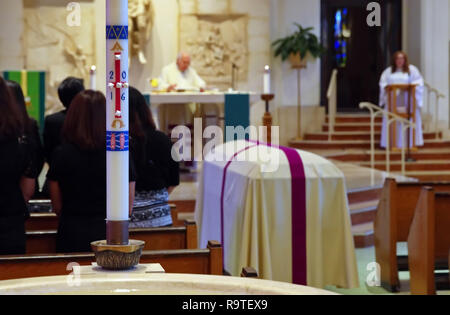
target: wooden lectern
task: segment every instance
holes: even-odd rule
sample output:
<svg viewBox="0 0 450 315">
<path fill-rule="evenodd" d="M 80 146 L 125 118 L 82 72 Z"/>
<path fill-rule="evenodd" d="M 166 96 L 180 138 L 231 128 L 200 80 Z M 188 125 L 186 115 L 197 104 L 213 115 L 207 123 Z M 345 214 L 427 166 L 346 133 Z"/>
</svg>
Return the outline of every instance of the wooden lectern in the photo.
<svg viewBox="0 0 450 315">
<path fill-rule="evenodd" d="M 417 85 L 413 84 L 394 84 L 386 87 L 387 98 L 388 102 L 387 110 L 392 113 L 402 117 L 407 120 L 416 123 L 416 110 L 417 106 L 416 99 L 416 89 Z M 402 149 L 397 146 L 397 135 L 398 127 L 396 122 L 390 123 L 390 147 L 394 150 Z M 412 132 L 413 139 L 412 140 L 413 146 L 410 148 L 411 139 L 410 138 L 411 132 L 409 128 L 407 131 L 407 147 L 412 150 L 417 150 L 416 144 L 416 132 Z"/>
</svg>

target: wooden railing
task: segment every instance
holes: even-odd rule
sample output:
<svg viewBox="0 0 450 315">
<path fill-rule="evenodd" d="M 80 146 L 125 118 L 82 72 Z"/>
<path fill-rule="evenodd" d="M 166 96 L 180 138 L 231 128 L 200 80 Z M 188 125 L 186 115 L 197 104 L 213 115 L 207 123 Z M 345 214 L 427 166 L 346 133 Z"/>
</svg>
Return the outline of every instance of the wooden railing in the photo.
<svg viewBox="0 0 450 315">
<path fill-rule="evenodd" d="M 415 124 L 400 116 L 383 109 L 371 103 L 367 102 L 363 102 L 358 106 L 362 109 L 368 109 L 370 113 L 370 138 L 371 146 L 370 150 L 371 162 L 371 168 L 374 169 L 375 167 L 375 120 L 377 116 L 382 115 L 384 116 L 387 125 L 386 126 L 386 172 L 390 173 L 390 127 L 391 123 L 395 122 L 401 124 L 401 131 L 403 136 L 402 138 L 403 140 L 401 152 L 401 171 L 404 176 L 406 172 L 406 167 L 405 160 L 406 156 L 405 151 L 406 143 L 405 143 L 407 129 L 414 129 L 416 128 Z"/>
<path fill-rule="evenodd" d="M 335 124 L 337 109 L 337 80 L 338 70 L 334 69 L 332 73 L 327 93 L 328 103 L 328 141 L 332 141 L 332 136 L 334 132 L 334 128 Z"/>
<path fill-rule="evenodd" d="M 428 124 L 427 129 L 428 132 L 434 132 L 435 134 L 435 139 L 439 138 L 439 129 L 438 125 L 439 121 L 439 102 L 441 98 L 445 98 L 445 95 L 441 93 L 441 92 L 434 88 L 429 84 L 425 82 L 425 87 L 427 91 L 427 111 L 430 117 L 433 117 L 433 122 L 432 124 Z M 432 99 L 434 99 L 434 115 L 431 113 L 433 105 L 431 102 Z"/>
</svg>

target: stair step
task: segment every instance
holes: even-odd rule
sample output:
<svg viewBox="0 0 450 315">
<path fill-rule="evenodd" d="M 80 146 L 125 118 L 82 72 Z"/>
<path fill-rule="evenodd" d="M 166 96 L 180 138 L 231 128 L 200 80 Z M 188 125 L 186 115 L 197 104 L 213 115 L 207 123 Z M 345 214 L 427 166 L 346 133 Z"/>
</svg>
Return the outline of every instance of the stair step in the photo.
<svg viewBox="0 0 450 315">
<path fill-rule="evenodd" d="M 337 131 L 332 134 L 332 141 L 347 140 L 370 140 L 371 137 L 370 132 L 361 132 L 357 131 L 352 132 L 348 132 Z M 318 133 L 310 133 L 306 134 L 305 139 L 306 140 L 328 141 L 329 135 L 327 132 L 322 132 Z M 424 133 L 424 140 L 431 140 L 436 139 L 436 134 L 432 133 Z M 381 133 L 377 132 L 374 136 L 378 142 L 381 137 Z"/>
<path fill-rule="evenodd" d="M 349 141 L 331 141 L 333 142 L 314 140 L 305 140 L 303 141 L 294 141 L 290 142 L 290 146 L 294 148 L 307 150 L 314 149 L 370 149 L 370 141 L 361 140 Z M 421 148 L 450 148 L 450 141 L 432 140 L 426 140 L 424 146 Z M 379 146 L 379 142 L 377 142 L 375 147 L 381 149 Z"/>
<path fill-rule="evenodd" d="M 188 220 L 195 221 L 195 213 L 187 212 L 183 213 L 179 213 L 177 214 L 177 218 L 179 221 L 183 221 L 183 222 Z"/>
<path fill-rule="evenodd" d="M 360 224 L 352 226 L 352 234 L 355 235 L 367 235 L 374 231 L 374 224 L 372 223 L 363 223 L 365 224 Z"/>
<path fill-rule="evenodd" d="M 406 171 L 450 171 L 450 163 L 446 160 L 429 160 L 431 161 L 413 162 L 406 162 L 405 167 Z M 401 171 L 401 161 L 391 161 L 390 167 L 390 171 L 398 172 Z M 376 162 L 374 168 L 382 171 L 386 171 L 386 162 Z M 370 163 L 363 162 L 358 164 L 365 167 L 370 167 Z"/>
<path fill-rule="evenodd" d="M 334 127 L 334 131 L 336 132 L 361 131 L 370 132 L 370 123 L 360 123 L 354 122 L 356 123 L 336 123 Z M 381 132 L 382 128 L 382 124 L 378 122 L 374 124 L 374 130 L 377 132 Z M 329 128 L 329 127 L 328 123 L 326 123 L 322 125 L 322 131 L 324 132 L 328 132 Z M 426 132 L 430 133 L 434 133 L 435 132 L 429 131 Z M 423 125 L 423 130 L 426 130 L 424 126 Z"/>
<path fill-rule="evenodd" d="M 379 202 L 378 200 L 373 200 L 369 201 L 356 203 L 350 205 L 350 209 L 351 219 L 352 225 L 356 225 L 360 224 L 373 222 L 375 220 L 376 212 L 377 207 Z"/>
<path fill-rule="evenodd" d="M 335 118 L 335 122 L 338 123 L 370 123 L 370 115 L 359 115 L 355 114 L 341 115 L 338 114 Z M 375 121 L 378 122 L 382 122 L 382 117 L 376 117 Z M 326 122 L 328 123 L 329 120 L 329 116 L 326 116 Z"/>
<path fill-rule="evenodd" d="M 450 181 L 450 171 L 407 171 L 405 176 L 416 178 L 421 181 L 433 182 L 434 181 Z"/>
<path fill-rule="evenodd" d="M 373 200 L 379 200 L 379 199 L 381 195 L 382 186 L 378 186 L 380 187 L 369 187 L 351 191 L 350 190 L 347 194 L 349 205 L 349 207 L 354 209 L 359 205 L 363 203 L 375 201 Z"/>
<path fill-rule="evenodd" d="M 374 199 L 374 200 L 359 202 L 353 203 L 349 205 L 350 212 L 353 214 L 354 213 L 356 213 L 372 209 L 375 207 L 376 208 L 378 204 L 378 199 Z"/>
<path fill-rule="evenodd" d="M 422 161 L 433 160 L 441 159 L 450 160 L 450 151 L 429 151 L 421 150 L 418 152 L 412 152 L 411 156 L 418 161 Z M 371 157 L 369 153 L 344 153 L 340 154 L 336 154 L 329 158 L 334 160 L 346 162 L 370 162 Z M 377 151 L 381 153 L 375 153 L 375 161 L 386 161 L 386 154 L 383 152 Z M 401 153 L 394 152 L 390 154 L 391 161 L 401 161 Z"/>
<path fill-rule="evenodd" d="M 370 132 L 370 125 L 366 124 L 340 124 L 334 126 L 334 130 L 338 132 L 353 131 L 365 131 Z M 382 126 L 381 128 L 381 124 L 375 126 L 375 128 L 374 128 L 376 132 L 381 132 Z M 323 125 L 322 127 L 322 131 L 324 132 L 328 132 L 329 128 L 329 126 L 327 125 Z"/>
<path fill-rule="evenodd" d="M 352 226 L 352 233 L 354 240 L 356 249 L 357 248 L 363 248 L 370 247 L 374 245 L 374 228 L 373 223 L 363 223 L 365 224 L 360 224 Z"/>
</svg>

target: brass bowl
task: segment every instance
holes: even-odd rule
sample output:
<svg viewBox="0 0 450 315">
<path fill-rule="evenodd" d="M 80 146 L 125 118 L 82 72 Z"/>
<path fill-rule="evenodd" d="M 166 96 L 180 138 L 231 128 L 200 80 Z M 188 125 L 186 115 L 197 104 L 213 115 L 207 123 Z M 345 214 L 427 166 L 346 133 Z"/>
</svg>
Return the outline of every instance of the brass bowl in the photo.
<svg viewBox="0 0 450 315">
<path fill-rule="evenodd" d="M 137 240 L 130 240 L 128 245 L 108 245 L 106 241 L 105 240 L 101 241 L 91 242 L 91 247 L 95 254 L 97 265 L 105 269 L 110 270 L 127 270 L 131 269 L 139 264 L 140 259 L 145 242 Z"/>
</svg>

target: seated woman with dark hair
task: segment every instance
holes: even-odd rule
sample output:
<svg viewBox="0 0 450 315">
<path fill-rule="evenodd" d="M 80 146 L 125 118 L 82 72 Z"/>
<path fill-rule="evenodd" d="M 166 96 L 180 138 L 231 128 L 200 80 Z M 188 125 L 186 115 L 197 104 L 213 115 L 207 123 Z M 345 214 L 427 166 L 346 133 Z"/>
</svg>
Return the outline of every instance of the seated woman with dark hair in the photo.
<svg viewBox="0 0 450 315">
<path fill-rule="evenodd" d="M 179 185 L 179 164 L 172 159 L 171 150 L 172 145 L 170 139 L 163 133 L 156 130 L 152 115 L 143 95 L 136 89 L 130 86 L 129 95 L 130 121 L 131 148 L 136 174 L 136 192 L 130 227 L 158 227 L 171 225 L 173 223 L 168 202 L 169 194 L 175 186 Z"/>
<path fill-rule="evenodd" d="M 38 122 L 34 119 L 29 117 L 28 113 L 26 108 L 25 99 L 21 86 L 16 82 L 7 80 L 6 83 L 11 92 L 14 99 L 15 103 L 18 107 L 19 112 L 22 117 L 22 119 L 25 123 L 24 128 L 24 140 L 30 147 L 30 151 L 32 158 L 34 161 L 35 170 L 38 175 L 41 173 L 45 160 L 44 156 L 44 152 L 39 131 Z M 36 177 L 35 190 L 35 197 L 39 192 L 39 187 L 38 182 Z"/>
<path fill-rule="evenodd" d="M 0 255 L 24 254 L 26 241 L 25 232 L 25 221 L 27 213 L 27 208 L 26 204 L 33 194 L 37 175 L 36 167 L 30 153 L 30 147 L 24 140 L 24 132 L 26 123 L 23 117 L 20 113 L 13 96 L 5 81 L 0 76 L 0 171 Z"/>
<path fill-rule="evenodd" d="M 48 176 L 53 209 L 59 215 L 59 224 L 57 240 L 57 252 L 77 252 L 90 251 L 90 242 L 106 239 L 106 99 L 102 93 L 88 90 L 77 95 L 70 106 L 62 129 L 63 144 L 54 151 Z M 130 171 L 130 195 L 134 195 L 134 172 Z"/>
</svg>

